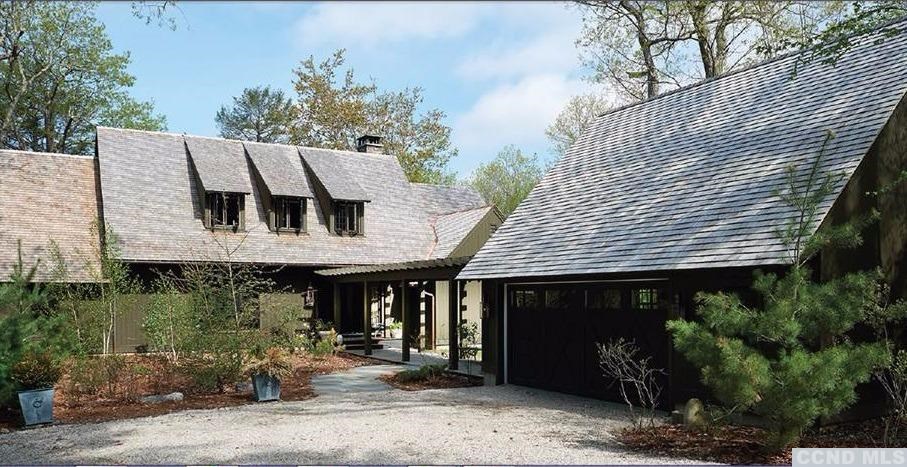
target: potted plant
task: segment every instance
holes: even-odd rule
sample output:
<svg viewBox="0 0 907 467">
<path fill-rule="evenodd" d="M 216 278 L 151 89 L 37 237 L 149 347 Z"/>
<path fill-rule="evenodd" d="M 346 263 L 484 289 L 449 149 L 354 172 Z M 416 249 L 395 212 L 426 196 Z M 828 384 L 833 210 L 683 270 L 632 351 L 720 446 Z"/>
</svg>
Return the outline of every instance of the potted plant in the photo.
<svg viewBox="0 0 907 467">
<path fill-rule="evenodd" d="M 293 366 L 288 352 L 281 348 L 273 347 L 266 350 L 263 356 L 253 359 L 246 367 L 246 372 L 252 379 L 254 401 L 259 402 L 280 400 L 280 380 L 289 376 L 293 373 Z"/>
<path fill-rule="evenodd" d="M 391 338 L 396 339 L 402 339 L 402 322 L 398 321 L 393 321 L 388 327 L 389 331 L 390 329 Z"/>
<path fill-rule="evenodd" d="M 18 397 L 25 425 L 49 424 L 53 422 L 53 408 L 54 386 L 61 376 L 62 370 L 60 363 L 54 359 L 47 353 L 27 352 L 20 359 L 11 369 L 11 376 L 21 389 L 18 393 Z"/>
<path fill-rule="evenodd" d="M 315 328 L 318 335 L 321 340 L 329 339 L 334 331 L 333 326 L 331 322 L 327 322 L 320 319 L 315 320 Z"/>
</svg>

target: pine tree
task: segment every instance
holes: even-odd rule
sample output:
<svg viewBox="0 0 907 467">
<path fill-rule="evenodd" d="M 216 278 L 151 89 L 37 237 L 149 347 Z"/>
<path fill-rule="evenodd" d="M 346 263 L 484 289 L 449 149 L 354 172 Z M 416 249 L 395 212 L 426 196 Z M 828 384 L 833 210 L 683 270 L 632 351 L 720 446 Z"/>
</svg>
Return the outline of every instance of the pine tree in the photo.
<svg viewBox="0 0 907 467">
<path fill-rule="evenodd" d="M 761 308 L 747 307 L 735 293 L 701 293 L 697 295 L 698 321 L 675 320 L 667 323 L 676 348 L 692 363 L 701 369 L 702 380 L 728 410 L 750 411 L 765 418 L 770 424 L 769 448 L 778 449 L 792 444 L 818 418 L 838 413 L 856 402 L 855 386 L 869 380 L 874 371 L 889 364 L 889 354 L 885 343 L 876 341 L 859 342 L 851 337 L 853 328 L 869 323 L 880 301 L 880 275 L 876 272 L 851 273 L 825 282 L 816 282 L 808 263 L 818 252 L 826 249 L 853 247 L 861 244 L 860 229 L 871 219 L 863 219 L 838 226 L 820 229 L 814 234 L 816 224 L 820 219 L 820 204 L 831 196 L 843 179 L 839 174 L 822 175 L 823 146 L 816 159 L 805 171 L 789 168 L 786 190 L 776 193 L 795 214 L 777 233 L 788 249 L 791 268 L 783 275 L 756 273 L 753 288 L 761 297 Z M 835 136 L 829 132 L 826 143 Z"/>
</svg>

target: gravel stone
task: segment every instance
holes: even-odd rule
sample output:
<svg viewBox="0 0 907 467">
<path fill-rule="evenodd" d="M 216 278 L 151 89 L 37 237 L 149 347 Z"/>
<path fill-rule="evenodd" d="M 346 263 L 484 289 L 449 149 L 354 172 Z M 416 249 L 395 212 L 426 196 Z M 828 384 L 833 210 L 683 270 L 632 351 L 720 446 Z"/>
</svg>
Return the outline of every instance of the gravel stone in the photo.
<svg viewBox="0 0 907 467">
<path fill-rule="evenodd" d="M 306 401 L 259 404 L 209 410 L 193 410 L 153 417 L 80 425 L 61 425 L 0 435 L 0 461 L 13 464 L 250 464 L 543 464 L 696 463 L 688 460 L 642 455 L 625 451 L 610 434 L 626 423 L 626 410 L 619 405 L 516 386 L 496 386 L 416 391 L 344 392 L 322 395 Z"/>
</svg>

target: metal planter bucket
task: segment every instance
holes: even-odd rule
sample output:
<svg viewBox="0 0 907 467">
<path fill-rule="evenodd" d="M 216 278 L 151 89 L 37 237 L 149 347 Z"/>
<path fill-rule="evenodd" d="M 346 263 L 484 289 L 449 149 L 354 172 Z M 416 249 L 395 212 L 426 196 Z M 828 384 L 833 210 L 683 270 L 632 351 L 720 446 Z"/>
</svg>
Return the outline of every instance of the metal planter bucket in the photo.
<svg viewBox="0 0 907 467">
<path fill-rule="evenodd" d="M 41 389 L 17 392 L 25 425 L 49 424 L 53 422 L 53 403 L 54 389 Z"/>
<path fill-rule="evenodd" d="M 258 374 L 252 376 L 253 384 L 253 390 L 254 400 L 258 402 L 271 401 L 275 401 L 280 399 L 280 379 L 267 375 Z"/>
</svg>

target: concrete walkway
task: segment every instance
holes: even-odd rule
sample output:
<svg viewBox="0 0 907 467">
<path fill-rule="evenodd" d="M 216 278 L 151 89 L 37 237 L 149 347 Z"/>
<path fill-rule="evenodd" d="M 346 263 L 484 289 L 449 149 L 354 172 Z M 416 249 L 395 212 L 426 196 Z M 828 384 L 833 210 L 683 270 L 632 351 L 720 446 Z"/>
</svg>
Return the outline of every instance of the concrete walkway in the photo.
<svg viewBox="0 0 907 467">
<path fill-rule="evenodd" d="M 380 392 L 392 389 L 392 387 L 377 378 L 382 375 L 401 371 L 403 367 L 396 365 L 372 365 L 352 368 L 351 370 L 324 375 L 315 375 L 311 381 L 315 393 L 320 396 L 329 396 L 335 394 L 370 392 Z"/>
<path fill-rule="evenodd" d="M 427 364 L 433 364 L 448 365 L 448 358 L 439 354 L 428 351 L 419 352 L 415 349 L 411 349 L 410 358 L 409 362 L 402 362 L 402 341 L 398 339 L 386 339 L 382 341 L 384 349 L 374 349 L 372 355 L 368 356 L 380 360 L 402 364 L 412 367 L 417 367 Z M 476 361 L 460 360 L 458 369 L 453 372 L 473 376 L 482 376 L 482 367 L 481 362 Z M 365 355 L 363 350 L 348 350 L 347 353 L 363 356 Z"/>
</svg>

